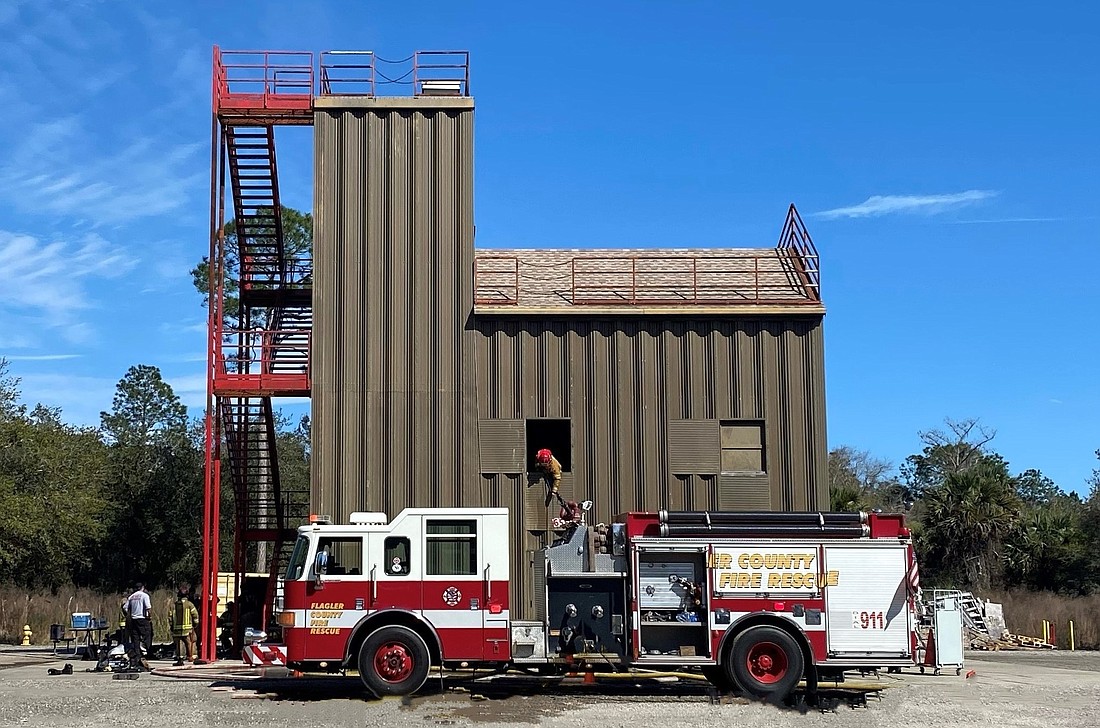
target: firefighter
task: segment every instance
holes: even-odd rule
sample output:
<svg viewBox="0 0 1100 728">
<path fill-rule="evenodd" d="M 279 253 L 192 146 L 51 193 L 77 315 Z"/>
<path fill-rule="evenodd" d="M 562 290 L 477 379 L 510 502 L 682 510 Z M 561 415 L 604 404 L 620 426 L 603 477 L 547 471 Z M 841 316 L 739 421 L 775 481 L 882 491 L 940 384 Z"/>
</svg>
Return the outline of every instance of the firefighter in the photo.
<svg viewBox="0 0 1100 728">
<path fill-rule="evenodd" d="M 549 449 L 544 448 L 537 451 L 536 456 L 536 468 L 545 472 L 548 485 L 548 490 L 545 503 L 548 506 L 552 498 L 557 498 L 560 504 L 565 505 L 559 493 L 559 489 L 562 478 L 562 466 Z"/>
<path fill-rule="evenodd" d="M 189 585 L 181 584 L 178 591 L 178 595 L 169 618 L 169 623 L 174 640 L 176 655 L 175 666 L 182 666 L 185 659 L 195 663 L 195 647 L 194 632 L 198 625 L 199 619 L 198 610 L 188 597 Z"/>
<path fill-rule="evenodd" d="M 127 609 L 128 599 L 123 599 L 120 604 L 118 615 L 118 629 L 113 636 L 114 642 L 125 645 L 127 632 Z"/>
</svg>

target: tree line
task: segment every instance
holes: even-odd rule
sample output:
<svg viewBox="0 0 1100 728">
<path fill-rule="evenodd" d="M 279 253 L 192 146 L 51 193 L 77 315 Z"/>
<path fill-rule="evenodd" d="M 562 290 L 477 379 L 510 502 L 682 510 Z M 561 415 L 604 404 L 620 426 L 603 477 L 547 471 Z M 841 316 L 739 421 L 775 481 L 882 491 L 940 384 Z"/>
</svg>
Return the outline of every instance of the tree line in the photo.
<svg viewBox="0 0 1100 728">
<path fill-rule="evenodd" d="M 0 358 L 0 520 L 0 582 L 32 589 L 53 589 L 72 584 L 109 592 L 124 591 L 138 579 L 155 587 L 169 587 L 181 581 L 198 583 L 201 566 L 204 464 L 202 421 L 188 419 L 186 408 L 155 366 L 133 365 L 118 382 L 110 410 L 101 413 L 98 427 L 65 424 L 60 410 L 39 404 L 30 409 L 21 403 L 20 381 L 9 374 L 7 362 Z M 283 416 L 278 421 L 280 472 L 287 481 L 308 484 L 308 417 L 295 427 Z M 227 476 L 222 485 L 222 552 L 228 560 L 233 537 L 233 490 Z"/>
<path fill-rule="evenodd" d="M 974 419 L 948 420 L 945 427 L 919 433 L 920 451 L 907 457 L 899 467 L 853 447 L 839 447 L 828 453 L 831 509 L 845 511 L 874 511 L 907 512 L 918 554 L 922 587 L 959 588 L 981 591 L 1023 588 L 1072 596 L 1100 593 L 1100 557 L 1095 547 L 1100 541 L 1100 467 L 1088 479 L 1090 490 L 1086 498 L 1065 490 L 1036 468 L 1013 473 L 1008 462 L 992 448 L 995 432 Z"/>
<path fill-rule="evenodd" d="M 118 382 L 110 409 L 101 413 L 99 426 L 67 425 L 56 407 L 22 405 L 18 379 L 9 375 L 6 361 L 0 359 L 0 520 L 0 582 L 32 589 L 73 585 L 120 592 L 138 579 L 164 587 L 180 581 L 197 582 L 200 568 L 204 463 L 202 422 L 187 419 L 186 409 L 155 366 L 132 366 Z M 945 428 L 918 433 L 922 448 L 898 466 L 846 445 L 828 453 L 831 510 L 906 512 L 913 530 L 924 587 L 988 589 L 1024 588 L 1073 595 L 1100 593 L 1100 467 L 1093 473 L 1087 498 L 1063 489 L 1035 468 L 1012 473 L 1008 462 L 992 448 L 995 433 L 974 420 L 948 421 Z M 309 418 L 294 424 L 280 416 L 277 431 L 282 482 L 309 487 Z M 222 552 L 228 560 L 233 536 L 233 489 L 228 480 L 222 483 Z"/>
</svg>

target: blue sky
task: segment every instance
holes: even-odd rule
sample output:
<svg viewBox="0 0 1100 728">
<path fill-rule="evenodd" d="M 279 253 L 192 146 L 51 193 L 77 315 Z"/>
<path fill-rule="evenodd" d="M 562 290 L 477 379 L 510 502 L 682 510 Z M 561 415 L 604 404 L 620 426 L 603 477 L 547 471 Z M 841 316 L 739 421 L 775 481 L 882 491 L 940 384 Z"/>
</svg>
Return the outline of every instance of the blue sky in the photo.
<svg viewBox="0 0 1100 728">
<path fill-rule="evenodd" d="M 830 445 L 850 444 L 896 462 L 918 449 L 917 431 L 939 426 L 944 417 L 977 417 L 999 432 L 993 444 L 1017 470 L 1038 467 L 1067 489 L 1082 489 L 1100 446 L 1096 280 L 1100 143 L 1097 139 L 1100 13 L 1086 3 L 881 3 L 613 2 L 591 3 L 157 3 L 6 0 L 0 6 L 0 282 L 0 355 L 8 357 L 28 401 L 60 406 L 70 421 L 95 423 L 128 365 L 157 364 L 195 414 L 203 401 L 204 314 L 187 272 L 206 250 L 208 223 L 210 48 L 371 49 L 391 58 L 428 48 L 469 48 L 475 99 L 478 247 L 759 246 L 775 242 L 788 202 L 796 202 L 821 252 L 825 301 Z M 308 209 L 311 200 L 308 134 L 291 129 L 280 140 L 280 179 L 286 204 Z"/>
</svg>

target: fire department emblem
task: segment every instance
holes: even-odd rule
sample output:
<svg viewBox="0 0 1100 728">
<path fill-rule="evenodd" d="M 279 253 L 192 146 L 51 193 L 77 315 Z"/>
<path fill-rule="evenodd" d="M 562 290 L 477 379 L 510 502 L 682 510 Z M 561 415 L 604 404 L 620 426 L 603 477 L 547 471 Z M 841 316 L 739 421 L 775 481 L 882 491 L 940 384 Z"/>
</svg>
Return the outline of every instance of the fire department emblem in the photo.
<svg viewBox="0 0 1100 728">
<path fill-rule="evenodd" d="M 462 595 L 459 589 L 453 586 L 449 586 L 442 594 L 443 601 L 449 606 L 454 607 L 460 602 Z"/>
</svg>

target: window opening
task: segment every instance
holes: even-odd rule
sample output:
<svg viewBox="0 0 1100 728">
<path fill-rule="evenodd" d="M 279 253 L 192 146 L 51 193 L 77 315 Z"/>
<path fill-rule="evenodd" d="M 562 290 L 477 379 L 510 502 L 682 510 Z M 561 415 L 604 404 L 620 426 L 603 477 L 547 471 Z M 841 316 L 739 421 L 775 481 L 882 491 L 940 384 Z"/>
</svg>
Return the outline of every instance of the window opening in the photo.
<svg viewBox="0 0 1100 728">
<path fill-rule="evenodd" d="M 431 575 L 478 575 L 477 554 L 477 520 L 428 520 L 426 526 L 426 574 Z"/>
<path fill-rule="evenodd" d="M 291 581 L 299 579 L 303 574 L 309 547 L 310 541 L 307 536 L 298 536 L 295 543 L 285 574 L 286 580 Z"/>
<path fill-rule="evenodd" d="M 526 458 L 528 471 L 536 470 L 536 462 L 535 458 L 537 451 L 544 448 L 549 449 L 562 466 L 563 472 L 571 472 L 571 421 L 567 419 L 527 419 L 526 423 Z"/>
<path fill-rule="evenodd" d="M 385 566 L 386 572 L 392 576 L 407 576 L 410 571 L 410 540 L 406 537 L 395 537 L 386 538 L 384 544 Z"/>
<path fill-rule="evenodd" d="M 764 423 L 757 421 L 721 421 L 720 426 L 721 458 L 721 469 L 723 473 L 766 473 L 766 466 L 764 432 Z"/>
<path fill-rule="evenodd" d="M 363 560 L 363 539 L 348 537 L 321 537 L 318 543 L 318 553 L 324 550 L 328 550 L 329 556 L 327 562 L 326 576 L 357 576 L 362 574 Z"/>
</svg>

